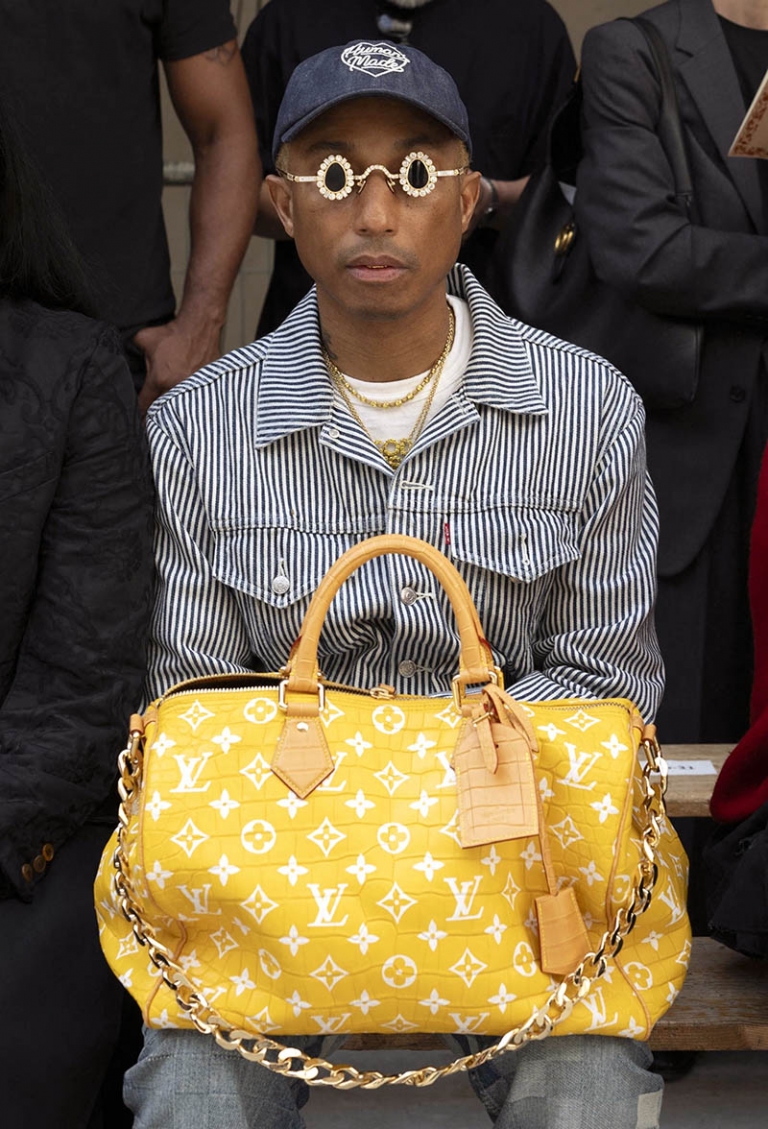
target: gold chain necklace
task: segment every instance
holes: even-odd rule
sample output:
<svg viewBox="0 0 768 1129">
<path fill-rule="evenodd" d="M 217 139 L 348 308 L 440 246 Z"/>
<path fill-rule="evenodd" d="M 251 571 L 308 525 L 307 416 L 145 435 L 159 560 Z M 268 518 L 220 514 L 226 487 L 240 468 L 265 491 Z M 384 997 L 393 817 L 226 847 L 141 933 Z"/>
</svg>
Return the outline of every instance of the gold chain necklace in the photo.
<svg viewBox="0 0 768 1129">
<path fill-rule="evenodd" d="M 333 362 L 323 346 L 324 359 L 337 385 L 341 385 L 347 393 L 359 402 L 371 407 L 384 410 L 400 406 L 414 399 L 428 384 L 442 366 L 452 345 L 455 328 L 455 319 L 452 308 L 449 303 L 449 334 L 443 351 L 423 378 L 413 390 L 403 396 L 391 401 L 382 401 L 369 398 L 353 387 L 345 376 Z"/>
<path fill-rule="evenodd" d="M 345 392 L 352 396 L 358 401 L 364 404 L 377 409 L 386 409 L 398 407 L 414 399 L 426 386 L 433 378 L 440 363 L 439 357 L 423 378 L 411 392 L 401 397 L 391 401 L 383 401 L 371 399 L 365 396 L 353 387 L 344 375 L 337 369 L 334 375 L 337 381 L 343 385 Z"/>
<path fill-rule="evenodd" d="M 431 380 L 432 386 L 416 422 L 409 435 L 405 438 L 380 440 L 373 439 L 354 405 L 348 393 L 353 391 L 323 346 L 323 356 L 333 383 L 346 405 L 352 416 L 372 441 L 392 469 L 396 470 L 416 441 L 424 425 L 433 402 L 445 362 L 453 345 L 455 333 L 455 316 L 453 310 L 449 304 L 449 330 L 444 347 L 440 355 L 430 369 L 426 377 L 410 395 L 388 406 L 393 406 L 411 399 Z M 375 407 L 385 406 L 380 402 L 374 402 L 358 397 L 363 402 Z"/>
</svg>

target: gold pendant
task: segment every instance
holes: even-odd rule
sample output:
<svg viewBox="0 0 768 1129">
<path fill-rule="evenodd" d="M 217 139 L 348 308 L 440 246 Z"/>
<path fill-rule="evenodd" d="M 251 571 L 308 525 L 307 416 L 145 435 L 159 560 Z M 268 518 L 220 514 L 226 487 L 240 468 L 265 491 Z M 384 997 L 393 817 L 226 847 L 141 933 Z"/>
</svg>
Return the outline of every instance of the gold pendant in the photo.
<svg viewBox="0 0 768 1129">
<path fill-rule="evenodd" d="M 375 441 L 375 444 L 384 458 L 391 467 L 396 470 L 410 449 L 411 443 L 409 438 L 399 440 L 395 439 L 379 440 Z"/>
</svg>

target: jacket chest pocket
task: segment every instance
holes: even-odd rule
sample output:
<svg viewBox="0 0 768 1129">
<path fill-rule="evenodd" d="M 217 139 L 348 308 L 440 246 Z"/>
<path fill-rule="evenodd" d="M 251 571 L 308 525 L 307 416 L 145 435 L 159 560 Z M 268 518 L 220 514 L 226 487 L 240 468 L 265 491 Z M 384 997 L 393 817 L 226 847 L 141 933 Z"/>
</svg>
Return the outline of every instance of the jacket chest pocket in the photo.
<svg viewBox="0 0 768 1129">
<path fill-rule="evenodd" d="M 253 598 L 275 609 L 288 609 L 313 593 L 326 573 L 342 553 L 370 534 L 362 521 L 357 529 L 352 526 L 332 532 L 311 532 L 290 527 L 278 528 L 251 527 L 216 531 L 213 570 L 218 580 L 228 587 Z"/>
<path fill-rule="evenodd" d="M 260 669 L 277 670 L 283 666 L 298 635 L 312 594 L 335 561 L 353 545 L 384 529 L 370 529 L 368 519 L 354 527 L 350 522 L 346 528 L 327 532 L 311 532 L 290 527 L 280 528 L 249 527 L 216 531 L 213 570 L 218 580 L 234 592 L 249 633 L 255 661 Z M 340 595 L 333 601 L 321 639 L 319 656 L 323 672 L 335 670 L 344 657 L 354 653 L 367 653 L 374 644 L 375 626 L 371 620 L 371 588 L 365 574 L 370 563 L 354 574 L 342 587 Z"/>
<path fill-rule="evenodd" d="M 493 650 L 496 663 L 505 673 L 505 679 L 510 683 L 533 669 L 535 646 L 542 633 L 545 610 L 559 570 L 580 559 L 576 515 L 570 512 L 532 507 L 499 506 L 480 513 L 454 515 L 452 519 L 451 554 L 472 595 L 486 636 Z"/>
<path fill-rule="evenodd" d="M 577 535 L 577 517 L 575 513 L 541 507 L 499 506 L 480 511 L 456 514 L 449 518 L 452 555 L 457 561 L 508 580 L 530 584 L 541 580 L 558 568 L 580 558 Z"/>
</svg>

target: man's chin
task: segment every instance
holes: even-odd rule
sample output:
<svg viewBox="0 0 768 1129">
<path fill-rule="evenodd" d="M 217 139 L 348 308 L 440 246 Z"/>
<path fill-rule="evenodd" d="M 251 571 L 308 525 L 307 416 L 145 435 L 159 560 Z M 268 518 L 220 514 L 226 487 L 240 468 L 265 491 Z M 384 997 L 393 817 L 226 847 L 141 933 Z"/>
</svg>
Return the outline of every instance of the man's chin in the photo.
<svg viewBox="0 0 768 1129">
<path fill-rule="evenodd" d="M 360 285 L 344 289 L 344 293 L 336 296 L 337 305 L 350 317 L 364 319 L 395 320 L 404 316 L 412 309 L 413 304 L 404 292 L 402 284 L 375 284 L 371 287 L 364 283 Z"/>
<path fill-rule="evenodd" d="M 381 298 L 373 297 L 367 301 L 347 308 L 349 315 L 361 319 L 384 321 L 396 321 L 406 316 L 410 309 L 401 302 L 388 302 Z"/>
</svg>

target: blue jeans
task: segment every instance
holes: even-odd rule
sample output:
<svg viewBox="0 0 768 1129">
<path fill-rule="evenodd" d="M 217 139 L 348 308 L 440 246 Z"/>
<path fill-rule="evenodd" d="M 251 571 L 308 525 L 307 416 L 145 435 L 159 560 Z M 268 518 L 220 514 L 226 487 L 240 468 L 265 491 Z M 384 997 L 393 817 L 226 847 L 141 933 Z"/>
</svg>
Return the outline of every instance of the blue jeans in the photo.
<svg viewBox="0 0 768 1129">
<path fill-rule="evenodd" d="M 493 1065 L 472 1073 L 471 1081 L 498 1129 L 658 1129 L 663 1085 L 661 1078 L 648 1070 L 652 1055 L 645 1044 L 617 1038 L 594 1036 L 565 1036 L 535 1042 L 495 1060 Z M 134 1129 L 249 1129 L 306 1129 L 301 1111 L 310 1093 L 304 1082 L 291 1081 L 216 1045 L 213 1038 L 189 1031 L 151 1029 L 145 1032 L 145 1046 L 138 1063 L 125 1076 L 125 1101 L 135 1115 Z M 289 1040 L 311 1054 L 319 1054 L 320 1041 L 315 1038 Z M 404 1109 L 409 1098 L 403 1093 Z"/>
</svg>

